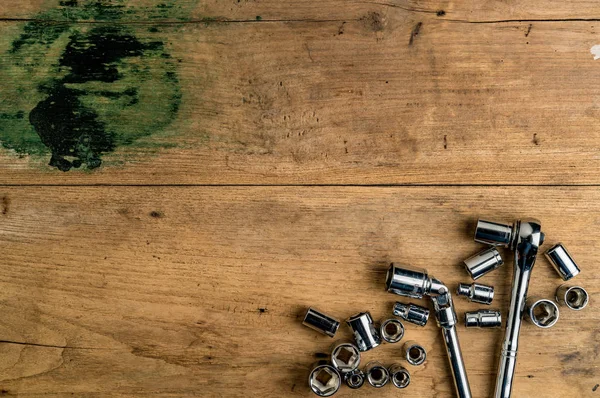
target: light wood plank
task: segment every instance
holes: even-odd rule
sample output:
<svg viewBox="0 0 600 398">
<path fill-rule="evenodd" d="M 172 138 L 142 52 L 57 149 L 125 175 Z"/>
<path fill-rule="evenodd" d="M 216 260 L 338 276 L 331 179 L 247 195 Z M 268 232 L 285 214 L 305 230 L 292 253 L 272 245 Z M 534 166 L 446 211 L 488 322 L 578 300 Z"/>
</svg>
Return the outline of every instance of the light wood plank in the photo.
<svg viewBox="0 0 600 398">
<path fill-rule="evenodd" d="M 301 312 L 311 304 L 342 319 L 360 310 L 370 310 L 376 319 L 389 315 L 396 297 L 383 291 L 385 271 L 390 260 L 424 267 L 451 286 L 469 279 L 459 262 L 481 248 L 471 240 L 472 224 L 479 214 L 506 222 L 527 215 L 541 219 L 548 245 L 562 240 L 584 270 L 573 282 L 586 286 L 592 297 L 590 306 L 580 313 L 563 310 L 558 325 L 545 331 L 528 324 L 523 328 L 515 388 L 515 396 L 589 397 L 598 380 L 598 269 L 600 194 L 595 188 L 317 188 L 243 188 L 25 187 L 0 189 L 0 246 L 4 258 L 0 274 L 0 341 L 0 388 L 10 394 L 59 396 L 70 393 L 88 396 L 311 396 L 306 385 L 307 370 L 317 353 L 326 352 L 331 340 L 301 326 Z M 414 377 L 409 391 L 413 397 L 451 396 L 452 385 L 438 328 L 433 321 L 425 329 L 406 325 L 406 338 L 419 340 L 430 351 L 426 366 L 410 369 Z M 495 352 L 503 332 L 459 329 L 474 396 L 491 396 L 496 366 Z M 561 281 L 543 257 L 534 270 L 530 293 L 550 297 Z M 492 307 L 506 311 L 512 267 L 506 266 L 481 280 L 496 287 L 497 297 Z M 388 364 L 400 358 L 400 346 L 384 346 L 364 355 L 364 360 L 378 359 Z M 458 314 L 478 306 L 456 298 Z M 374 392 L 366 387 L 353 394 L 345 388 L 343 396 L 366 396 Z M 378 391 L 384 398 L 398 395 L 393 388 Z M 344 325 L 339 337 L 351 337 Z"/>
</svg>

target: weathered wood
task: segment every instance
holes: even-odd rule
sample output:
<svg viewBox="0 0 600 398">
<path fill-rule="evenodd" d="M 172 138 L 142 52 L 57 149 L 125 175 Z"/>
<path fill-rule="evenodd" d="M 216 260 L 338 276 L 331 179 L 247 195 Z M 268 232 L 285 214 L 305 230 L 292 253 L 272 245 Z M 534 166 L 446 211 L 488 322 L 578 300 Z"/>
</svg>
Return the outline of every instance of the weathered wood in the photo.
<svg viewBox="0 0 600 398">
<path fill-rule="evenodd" d="M 514 396 L 575 397 L 590 396 L 599 379 L 599 312 L 594 298 L 600 294 L 598 273 L 600 194 L 596 188 L 497 188 L 449 187 L 359 188 L 211 187 L 197 188 L 89 187 L 1 188 L 0 193 L 0 251 L 4 260 L 0 272 L 0 387 L 6 395 L 89 396 L 311 396 L 306 385 L 307 369 L 317 353 L 326 352 L 331 341 L 300 325 L 301 312 L 311 304 L 342 319 L 359 310 L 371 310 L 375 318 L 388 316 L 396 297 L 383 291 L 385 271 L 390 260 L 424 267 L 451 286 L 469 279 L 459 262 L 480 248 L 471 238 L 472 223 L 479 214 L 507 221 L 523 216 L 540 217 L 547 239 L 545 247 L 560 240 L 569 248 L 584 272 L 574 281 L 586 287 L 592 296 L 591 306 L 580 312 L 564 310 L 556 327 L 544 331 L 528 324 L 523 327 Z M 451 397 L 452 385 L 438 329 L 433 321 L 423 329 L 406 324 L 406 338 L 419 340 L 430 351 L 426 366 L 412 369 L 411 397 Z M 503 332 L 459 329 L 474 396 L 490 396 L 496 367 L 495 352 Z M 530 293 L 550 297 L 561 281 L 543 257 L 534 270 Z M 496 287 L 497 296 L 492 306 L 506 311 L 512 266 L 508 265 L 481 280 Z M 386 345 L 364 355 L 365 360 L 378 359 L 388 364 L 400 358 L 400 346 Z M 459 315 L 478 306 L 456 298 Z M 343 396 L 365 396 L 374 392 L 366 387 L 355 394 L 345 389 Z M 381 397 L 398 396 L 393 388 L 377 391 Z M 340 329 L 342 338 L 350 336 L 345 326 Z"/>
<path fill-rule="evenodd" d="M 70 63 L 57 69 L 68 43 L 90 43 L 93 29 L 101 29 L 105 24 L 69 24 L 52 42 L 44 25 L 35 25 L 23 39 L 24 23 L 6 22 L 0 24 L 0 64 L 2 68 L 0 139 L 5 146 L 26 148 L 16 153 L 0 149 L 0 184 L 599 184 L 597 88 L 598 61 L 594 61 L 589 49 L 597 43 L 595 21 L 476 23 L 452 22 L 431 13 L 416 13 L 397 7 L 357 3 L 335 8 L 361 11 L 347 20 L 321 10 L 322 2 L 302 2 L 297 10 L 311 10 L 315 15 L 299 15 L 297 21 L 266 21 L 223 23 L 199 22 L 176 24 L 120 23 L 118 27 L 148 46 L 159 41 L 166 55 L 150 49 L 116 64 L 124 78 L 116 83 L 99 83 L 90 78 L 82 83 L 64 83 L 65 75 L 74 74 Z M 105 123 L 104 133 L 115 140 L 114 150 L 103 144 L 99 155 L 83 150 L 83 169 L 97 166 L 100 157 L 103 165 L 89 173 L 73 169 L 65 174 L 50 166 L 50 149 L 40 141 L 40 133 L 59 139 L 73 130 L 68 106 L 48 104 L 48 82 L 73 90 L 64 102 L 79 99 Z M 40 132 L 48 114 L 58 116 L 56 126 L 64 133 Z M 240 8 L 274 5 L 274 10 L 295 9 L 287 4 L 241 2 Z M 551 3 L 558 8 L 592 13 L 585 4 Z M 190 15 L 200 21 L 197 9 L 224 8 L 223 2 L 195 6 Z M 146 82 L 132 73 L 138 64 L 154 75 Z M 99 129 L 87 119 L 80 124 L 86 129 Z M 160 82 L 164 73 L 171 73 L 172 80 Z M 319 9 L 324 21 L 314 22 Z M 222 13 L 199 12 L 212 18 Z M 8 12 L 16 12 L 14 7 L 2 6 Z M 65 146 L 78 147 L 75 140 Z M 18 49 L 11 52 L 20 37 Z"/>
<path fill-rule="evenodd" d="M 436 0 L 368 0 L 362 1 L 324 0 L 317 2 L 309 0 L 291 0 L 287 1 L 271 0 L 252 1 L 244 0 L 205 1 L 195 0 L 113 0 L 101 2 L 106 5 L 110 4 L 123 7 L 129 10 L 144 11 L 129 19 L 134 21 L 153 20 L 171 21 L 176 19 L 160 11 L 170 6 L 187 10 L 189 16 L 195 19 L 207 18 L 221 20 L 256 20 L 257 15 L 262 20 L 297 20 L 350 19 L 358 17 L 369 11 L 397 10 L 424 15 L 434 15 L 440 18 L 476 22 L 506 20 L 529 20 L 600 19 L 600 8 L 594 0 L 586 0 L 566 2 L 555 0 L 528 2 L 504 1 L 506 2 L 480 1 L 464 1 L 452 2 Z M 4 0 L 0 10 L 0 18 L 45 18 L 39 12 L 56 7 L 60 0 Z M 95 0 L 64 0 L 63 4 L 75 3 L 79 5 L 101 3 Z"/>
</svg>

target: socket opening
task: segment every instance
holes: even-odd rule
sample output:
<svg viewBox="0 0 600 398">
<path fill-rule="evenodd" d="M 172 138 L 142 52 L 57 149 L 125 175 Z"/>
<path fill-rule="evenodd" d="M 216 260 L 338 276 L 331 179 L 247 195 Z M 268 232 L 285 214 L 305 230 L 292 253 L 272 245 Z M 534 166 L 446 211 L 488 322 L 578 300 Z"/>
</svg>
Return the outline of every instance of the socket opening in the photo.
<svg viewBox="0 0 600 398">
<path fill-rule="evenodd" d="M 557 306 L 552 302 L 548 300 L 543 299 L 536 302 L 533 305 L 530 309 L 530 317 L 534 324 L 539 327 L 544 328 L 548 328 L 552 326 L 557 322 L 559 315 L 559 311 Z"/>
<path fill-rule="evenodd" d="M 404 388 L 408 386 L 410 382 L 410 377 L 409 372 L 403 369 L 393 374 L 392 380 L 393 384 L 398 388 Z"/>
<path fill-rule="evenodd" d="M 407 361 L 412 365 L 416 365 L 414 366 L 420 365 L 425 361 L 426 357 L 426 353 L 423 347 L 422 347 L 418 345 L 413 345 L 408 348 L 407 353 Z"/>
<path fill-rule="evenodd" d="M 353 389 L 361 388 L 364 383 L 364 375 L 361 371 L 357 370 L 355 371 L 354 371 L 349 374 L 347 374 L 345 379 L 347 386 Z"/>
<path fill-rule="evenodd" d="M 359 366 L 360 360 L 360 354 L 358 348 L 353 345 L 348 343 L 344 343 L 337 346 L 333 349 L 332 356 L 332 363 L 336 369 L 343 373 L 351 371 L 355 369 Z"/>
<path fill-rule="evenodd" d="M 576 286 L 570 288 L 565 295 L 565 302 L 568 307 L 574 310 L 580 310 L 584 308 L 587 304 L 589 299 L 587 292 L 581 287 Z"/>
<path fill-rule="evenodd" d="M 382 337 L 386 342 L 391 343 L 395 343 L 401 340 L 404 335 L 404 328 L 401 322 L 395 319 L 388 319 L 382 323 L 381 328 L 381 333 Z"/>
<path fill-rule="evenodd" d="M 309 379 L 310 386 L 314 393 L 320 396 L 330 396 L 336 393 L 340 386 L 341 381 L 338 373 L 331 367 L 327 365 L 321 365 L 313 370 Z"/>
<path fill-rule="evenodd" d="M 389 375 L 386 369 L 382 366 L 376 365 L 369 369 L 368 373 L 367 378 L 369 382 L 372 386 L 377 388 L 382 387 L 387 383 L 389 379 Z"/>
</svg>

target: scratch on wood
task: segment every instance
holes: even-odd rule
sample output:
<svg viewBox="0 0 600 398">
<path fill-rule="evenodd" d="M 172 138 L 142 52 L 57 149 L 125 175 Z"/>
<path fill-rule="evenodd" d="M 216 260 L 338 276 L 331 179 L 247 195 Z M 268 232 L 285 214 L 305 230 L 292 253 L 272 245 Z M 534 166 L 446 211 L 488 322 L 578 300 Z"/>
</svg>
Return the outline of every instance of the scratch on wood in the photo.
<svg viewBox="0 0 600 398">
<path fill-rule="evenodd" d="M 10 200 L 8 196 L 3 196 L 2 201 L 2 214 L 5 215 L 9 213 Z"/>
<path fill-rule="evenodd" d="M 308 43 L 306 43 L 304 44 L 308 54 L 308 56 L 312 63 L 313 61 L 314 63 L 314 60 L 312 56 L 311 51 L 308 45 Z"/>
<path fill-rule="evenodd" d="M 443 141 L 444 145 L 444 149 L 447 149 L 447 135 L 444 135 Z"/>
<path fill-rule="evenodd" d="M 593 393 L 594 392 L 598 389 L 599 386 L 600 388 L 600 384 L 596 384 L 592 389 Z"/>
<path fill-rule="evenodd" d="M 416 36 L 418 36 L 419 33 L 422 26 L 422 22 L 418 22 L 413 28 L 411 32 L 408 45 L 411 46 L 413 43 Z"/>
<path fill-rule="evenodd" d="M 539 139 L 537 138 L 537 134 L 535 133 L 534 132 L 532 141 L 535 145 L 539 145 Z"/>
<path fill-rule="evenodd" d="M 528 37 L 532 29 L 532 24 L 529 24 L 528 28 L 525 34 L 525 37 Z"/>
</svg>

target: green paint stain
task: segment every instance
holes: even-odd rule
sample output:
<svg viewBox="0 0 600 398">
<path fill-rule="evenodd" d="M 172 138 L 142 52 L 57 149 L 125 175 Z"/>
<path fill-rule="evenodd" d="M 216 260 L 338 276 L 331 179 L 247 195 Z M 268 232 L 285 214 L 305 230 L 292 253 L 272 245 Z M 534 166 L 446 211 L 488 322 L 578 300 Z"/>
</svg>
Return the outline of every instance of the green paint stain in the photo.
<svg viewBox="0 0 600 398">
<path fill-rule="evenodd" d="M 37 16 L 36 20 L 25 25 L 20 35 L 13 40 L 6 57 L 0 57 L 0 71 L 7 79 L 0 88 L 0 144 L 20 156 L 24 154 L 46 156 L 50 155 L 50 165 L 60 170 L 66 171 L 83 166 L 91 170 L 101 165 L 103 155 L 112 152 L 119 146 L 136 146 L 143 148 L 153 145 L 147 138 L 163 132 L 177 117 L 182 97 L 176 62 L 170 55 L 165 38 L 157 27 L 132 29 L 122 22 L 133 19 L 184 19 L 185 10 L 174 1 L 164 1 L 156 6 L 137 9 L 128 7 L 125 0 L 59 1 L 57 6 Z M 75 21 L 97 20 L 100 24 L 80 24 Z M 172 144 L 158 141 L 156 147 L 167 147 Z"/>
</svg>

